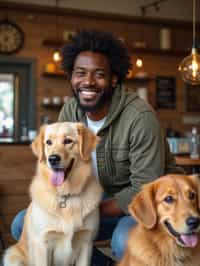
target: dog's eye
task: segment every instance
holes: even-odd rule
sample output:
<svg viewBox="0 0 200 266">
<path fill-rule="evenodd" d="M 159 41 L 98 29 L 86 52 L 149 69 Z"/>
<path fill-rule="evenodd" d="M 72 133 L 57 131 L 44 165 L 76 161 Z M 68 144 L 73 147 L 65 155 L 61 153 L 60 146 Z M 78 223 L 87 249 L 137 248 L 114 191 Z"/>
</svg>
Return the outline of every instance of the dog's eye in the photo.
<svg viewBox="0 0 200 266">
<path fill-rule="evenodd" d="M 174 202 L 174 198 L 170 195 L 169 195 L 165 197 L 164 200 L 166 203 L 173 203 Z"/>
<path fill-rule="evenodd" d="M 63 144 L 69 144 L 73 142 L 71 139 L 67 138 L 65 138 L 63 142 Z"/>
<path fill-rule="evenodd" d="M 188 196 L 189 199 L 192 200 L 196 198 L 196 193 L 192 191 L 189 191 Z"/>
<path fill-rule="evenodd" d="M 46 142 L 47 145 L 52 145 L 52 142 L 49 138 Z"/>
</svg>

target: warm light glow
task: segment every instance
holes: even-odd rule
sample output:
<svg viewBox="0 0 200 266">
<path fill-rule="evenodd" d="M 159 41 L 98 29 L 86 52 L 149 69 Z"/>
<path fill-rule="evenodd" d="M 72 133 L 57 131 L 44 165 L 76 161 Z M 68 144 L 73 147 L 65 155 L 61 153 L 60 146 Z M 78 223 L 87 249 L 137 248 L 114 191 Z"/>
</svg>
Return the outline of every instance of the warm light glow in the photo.
<svg viewBox="0 0 200 266">
<path fill-rule="evenodd" d="M 191 68 L 192 66 L 192 74 L 193 78 L 196 78 L 197 76 L 197 72 L 199 67 L 197 62 L 196 59 L 196 55 L 194 59 L 193 57 Z"/>
<path fill-rule="evenodd" d="M 200 84 L 200 55 L 198 55 L 196 49 L 194 48 L 193 47 L 191 55 L 185 57 L 179 66 L 179 68 L 178 68 L 182 76 L 183 80 L 187 83 L 189 83 L 195 85 Z"/>
<path fill-rule="evenodd" d="M 137 58 L 136 62 L 136 66 L 139 68 L 141 68 L 143 65 L 143 60 L 141 58 Z"/>
<path fill-rule="evenodd" d="M 53 59 L 56 63 L 57 62 L 61 61 L 61 56 L 59 51 L 57 49 L 53 54 Z"/>
<path fill-rule="evenodd" d="M 185 81 L 185 82 L 193 85 L 197 85 L 200 84 L 200 56 L 197 51 L 196 28 L 196 0 L 193 0 L 193 39 L 192 50 L 191 55 L 188 56 L 183 59 L 178 68 L 182 76 L 183 81 Z"/>
</svg>

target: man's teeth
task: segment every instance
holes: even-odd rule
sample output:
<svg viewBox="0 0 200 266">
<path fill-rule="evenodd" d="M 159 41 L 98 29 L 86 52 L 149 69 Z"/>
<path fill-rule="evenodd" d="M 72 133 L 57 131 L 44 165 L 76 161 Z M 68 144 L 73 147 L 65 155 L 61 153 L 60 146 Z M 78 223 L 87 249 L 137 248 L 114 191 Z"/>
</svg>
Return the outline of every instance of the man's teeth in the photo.
<svg viewBox="0 0 200 266">
<path fill-rule="evenodd" d="M 92 91 L 81 91 L 82 94 L 88 96 L 92 96 L 96 94 L 96 92 Z"/>
</svg>

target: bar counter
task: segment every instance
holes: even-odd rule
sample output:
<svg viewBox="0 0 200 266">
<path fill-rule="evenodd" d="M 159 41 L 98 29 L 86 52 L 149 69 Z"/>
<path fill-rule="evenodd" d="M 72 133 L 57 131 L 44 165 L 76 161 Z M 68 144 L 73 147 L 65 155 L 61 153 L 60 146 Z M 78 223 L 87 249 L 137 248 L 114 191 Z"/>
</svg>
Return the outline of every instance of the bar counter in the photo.
<svg viewBox="0 0 200 266">
<path fill-rule="evenodd" d="M 200 166 L 200 158 L 196 159 L 189 158 L 191 157 L 189 155 L 185 156 L 182 156 L 178 155 L 180 156 L 175 156 L 176 163 L 181 166 Z"/>
<path fill-rule="evenodd" d="M 187 174 L 188 173 L 195 174 L 199 174 L 200 172 L 200 158 L 196 159 L 191 159 L 189 155 L 185 156 L 186 155 L 177 155 L 175 156 L 176 164 L 180 166 L 181 166 L 186 169 Z"/>
<path fill-rule="evenodd" d="M 13 219 L 16 214 L 21 210 L 27 207 L 30 200 L 29 193 L 29 186 L 35 172 L 36 166 L 36 162 L 37 158 L 33 153 L 30 146 L 30 142 L 13 142 L 11 143 L 0 143 L 0 202 L 0 211 L 1 219 L 0 224 L 3 228 L 2 232 L 6 245 L 7 246 L 14 243 L 14 241 L 11 237 L 10 232 L 10 226 Z"/>
</svg>

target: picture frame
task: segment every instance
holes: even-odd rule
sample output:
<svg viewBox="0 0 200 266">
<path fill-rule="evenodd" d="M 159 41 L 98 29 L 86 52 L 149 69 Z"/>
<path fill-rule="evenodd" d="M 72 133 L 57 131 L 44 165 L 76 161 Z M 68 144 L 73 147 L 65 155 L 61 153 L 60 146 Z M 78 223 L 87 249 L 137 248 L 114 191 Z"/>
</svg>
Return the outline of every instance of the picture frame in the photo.
<svg viewBox="0 0 200 266">
<path fill-rule="evenodd" d="M 175 109 L 176 107 L 176 81 L 175 77 L 171 76 L 157 76 L 156 79 L 156 107 L 159 109 Z"/>
</svg>

